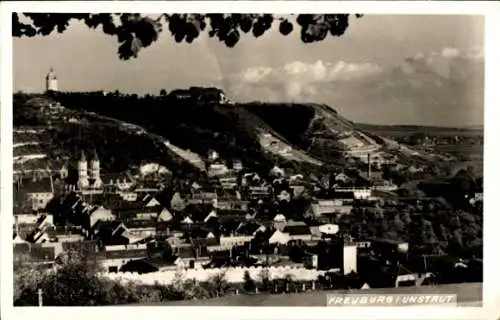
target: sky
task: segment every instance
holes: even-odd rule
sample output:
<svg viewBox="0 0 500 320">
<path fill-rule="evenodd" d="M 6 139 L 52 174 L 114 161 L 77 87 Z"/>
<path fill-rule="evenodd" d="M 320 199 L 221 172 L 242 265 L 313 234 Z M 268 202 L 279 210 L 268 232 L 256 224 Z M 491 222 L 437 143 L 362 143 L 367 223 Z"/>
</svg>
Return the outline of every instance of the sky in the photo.
<svg viewBox="0 0 500 320">
<path fill-rule="evenodd" d="M 216 86 L 222 88 L 235 101 L 312 102 L 328 104 L 352 121 L 379 124 L 405 124 L 451 126 L 483 125 L 484 51 L 484 19 L 478 16 L 414 15 L 367 15 L 351 22 L 347 31 L 341 38 L 327 37 L 322 43 L 302 44 L 297 29 L 285 38 L 277 30 L 277 24 L 261 38 L 244 35 L 234 48 L 228 48 L 216 39 L 203 34 L 191 44 L 178 44 L 171 38 L 167 28 L 153 45 L 139 52 L 138 58 L 124 61 L 118 59 L 118 44 L 116 38 L 102 34 L 99 30 L 90 30 L 83 23 L 73 22 L 65 33 L 42 37 L 13 39 L 14 91 L 41 92 L 44 88 L 44 78 L 51 66 L 57 74 L 60 89 L 67 91 L 119 90 L 123 92 L 158 94 L 161 89 L 170 90 L 192 86 Z"/>
</svg>

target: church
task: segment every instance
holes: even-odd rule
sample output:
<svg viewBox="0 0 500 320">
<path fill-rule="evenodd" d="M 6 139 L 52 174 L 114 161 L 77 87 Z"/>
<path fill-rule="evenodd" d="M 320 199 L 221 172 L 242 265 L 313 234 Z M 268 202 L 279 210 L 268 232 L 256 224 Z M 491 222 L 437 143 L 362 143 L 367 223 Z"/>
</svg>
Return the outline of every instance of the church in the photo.
<svg viewBox="0 0 500 320">
<path fill-rule="evenodd" d="M 100 161 L 95 149 L 92 157 L 89 162 L 84 152 L 81 152 L 81 156 L 76 166 L 75 170 L 71 170 L 68 168 L 68 164 L 64 164 L 59 171 L 59 176 L 61 180 L 66 182 L 66 187 L 67 191 L 76 191 L 85 194 L 95 194 L 105 192 L 105 188 L 109 192 L 114 190 L 120 192 L 131 189 L 135 182 L 124 174 L 106 174 L 102 175 L 100 169 Z M 75 171 L 76 175 L 70 175 L 71 171 Z"/>
<path fill-rule="evenodd" d="M 84 152 L 82 150 L 80 159 L 77 164 L 77 177 L 76 182 L 74 181 L 70 182 L 69 178 L 69 170 L 67 164 L 63 165 L 60 171 L 60 178 L 65 181 L 68 181 L 68 188 L 70 189 L 82 191 L 89 190 L 103 190 L 103 183 L 101 179 L 100 170 L 100 162 L 96 151 L 88 164 L 88 162 Z"/>
</svg>

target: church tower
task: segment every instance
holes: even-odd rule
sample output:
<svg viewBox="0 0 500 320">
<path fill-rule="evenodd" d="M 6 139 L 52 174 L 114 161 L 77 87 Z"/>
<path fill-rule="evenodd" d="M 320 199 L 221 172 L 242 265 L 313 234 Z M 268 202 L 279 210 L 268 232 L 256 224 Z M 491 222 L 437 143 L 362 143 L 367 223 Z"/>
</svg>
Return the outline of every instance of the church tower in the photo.
<svg viewBox="0 0 500 320">
<path fill-rule="evenodd" d="M 58 91 L 58 86 L 57 77 L 52 67 L 46 77 L 46 91 L 49 92 L 53 92 Z"/>
<path fill-rule="evenodd" d="M 100 163 L 96 150 L 94 150 L 94 154 L 92 159 L 90 163 L 90 178 L 93 182 L 93 187 L 96 189 L 100 189 L 102 186 L 102 181 L 100 175 Z"/>
<path fill-rule="evenodd" d="M 82 151 L 80 160 L 78 163 L 78 186 L 80 190 L 85 189 L 89 187 L 89 182 L 87 169 L 87 161 L 84 152 Z"/>
</svg>

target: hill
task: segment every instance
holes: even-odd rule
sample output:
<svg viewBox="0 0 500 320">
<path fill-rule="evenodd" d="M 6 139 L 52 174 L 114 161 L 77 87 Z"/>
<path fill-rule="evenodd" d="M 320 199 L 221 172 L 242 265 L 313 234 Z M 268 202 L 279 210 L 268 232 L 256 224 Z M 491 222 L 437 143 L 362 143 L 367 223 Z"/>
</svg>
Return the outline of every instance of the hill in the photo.
<svg viewBox="0 0 500 320">
<path fill-rule="evenodd" d="M 13 141 L 14 171 L 29 171 L 39 169 L 50 169 L 56 171 L 66 162 L 72 165 L 81 155 L 82 151 L 90 156 L 96 150 L 101 162 L 101 166 L 104 173 L 117 173 L 129 171 L 135 174 L 143 166 L 150 164 L 157 164 L 178 175 L 194 174 L 200 170 L 165 146 L 163 138 L 152 135 L 141 128 L 85 111 L 76 111 L 65 108 L 52 99 L 42 96 L 24 96 L 16 95 L 14 101 L 14 124 Z"/>
<path fill-rule="evenodd" d="M 236 105 L 213 103 L 196 99 L 178 99 L 171 96 L 163 97 L 146 96 L 141 98 L 134 95 L 112 94 L 104 94 L 100 92 L 90 93 L 58 93 L 52 98 L 71 110 L 90 111 L 141 126 L 150 133 L 169 140 L 173 144 L 181 148 L 203 156 L 212 150 L 217 151 L 223 159 L 242 159 L 243 165 L 262 173 L 266 173 L 275 163 L 285 167 L 306 167 L 313 171 L 322 165 L 321 161 L 309 155 L 293 145 L 281 134 L 256 115 Z"/>
<path fill-rule="evenodd" d="M 130 143 L 135 143 L 140 135 L 147 138 L 143 148 L 151 148 L 150 157 L 156 161 L 160 158 L 175 169 L 177 160 L 190 167 L 189 171 L 203 170 L 203 158 L 212 150 L 217 151 L 224 160 L 240 159 L 245 167 L 265 175 L 274 164 L 297 172 L 318 173 L 326 165 L 344 166 L 345 155 L 358 161 L 366 162 L 369 154 L 378 159 L 391 159 L 407 165 L 437 162 L 438 156 L 423 150 L 415 150 L 395 142 L 370 126 L 356 124 L 340 115 L 337 111 L 328 105 L 311 103 L 233 103 L 220 98 L 222 91 L 216 88 L 191 88 L 187 90 L 176 90 L 167 95 L 138 97 L 119 93 L 91 92 L 60 92 L 52 94 L 49 98 L 80 117 L 94 119 L 71 129 L 75 124 L 64 124 L 65 139 L 71 139 L 69 145 L 74 146 L 82 130 L 92 131 L 96 123 L 106 123 L 101 131 L 114 126 L 129 133 L 137 131 Z M 126 164 L 109 156 L 106 160 L 122 169 Z M 85 138 L 84 148 L 93 148 L 93 138 Z M 27 122 L 40 121 L 35 116 L 29 116 Z M 161 150 L 161 156 L 156 155 L 154 150 Z M 130 162 L 136 163 L 139 158 Z"/>
<path fill-rule="evenodd" d="M 343 160 L 344 152 L 363 155 L 378 150 L 380 146 L 374 140 L 356 128 L 355 124 L 339 115 L 335 110 L 326 105 L 312 104 L 247 103 L 227 104 L 211 99 L 200 99 L 201 94 L 190 92 L 188 98 L 179 98 L 177 90 L 172 94 L 162 97 L 147 96 L 140 98 L 135 95 L 92 93 L 58 93 L 54 98 L 66 107 L 77 110 L 93 111 L 97 113 L 142 126 L 150 132 L 170 140 L 174 144 L 202 155 L 211 150 L 216 150 L 224 159 L 238 158 L 243 160 L 245 165 L 258 171 L 268 170 L 271 165 L 278 164 L 285 167 L 306 168 L 313 171 L 324 164 Z"/>
</svg>

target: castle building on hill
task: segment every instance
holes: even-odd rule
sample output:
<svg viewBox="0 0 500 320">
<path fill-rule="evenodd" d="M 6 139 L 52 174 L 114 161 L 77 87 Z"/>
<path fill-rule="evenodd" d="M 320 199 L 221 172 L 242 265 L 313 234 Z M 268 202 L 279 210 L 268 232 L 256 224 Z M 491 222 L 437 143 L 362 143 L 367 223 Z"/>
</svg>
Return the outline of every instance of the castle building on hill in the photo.
<svg viewBox="0 0 500 320">
<path fill-rule="evenodd" d="M 46 77 L 46 91 L 49 92 L 54 92 L 58 91 L 58 82 L 57 77 L 52 67 Z"/>
</svg>

